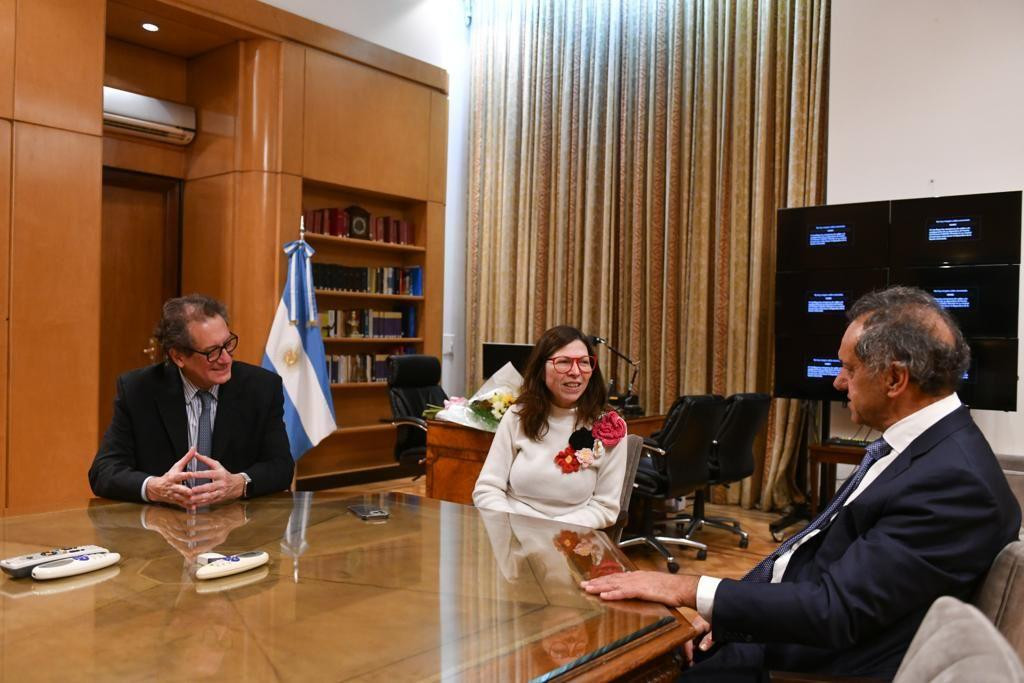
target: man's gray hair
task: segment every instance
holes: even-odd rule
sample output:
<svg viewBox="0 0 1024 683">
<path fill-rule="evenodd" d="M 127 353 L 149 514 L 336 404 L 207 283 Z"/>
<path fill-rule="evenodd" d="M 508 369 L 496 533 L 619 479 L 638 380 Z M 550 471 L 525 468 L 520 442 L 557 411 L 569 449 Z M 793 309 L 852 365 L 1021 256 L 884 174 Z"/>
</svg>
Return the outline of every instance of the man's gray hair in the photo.
<svg viewBox="0 0 1024 683">
<path fill-rule="evenodd" d="M 926 292 L 914 287 L 896 286 L 869 293 L 857 300 L 846 314 L 851 322 L 865 316 L 863 330 L 854 351 L 862 363 L 874 372 L 882 371 L 894 362 L 907 368 L 910 378 L 926 395 L 938 395 L 956 390 L 970 364 L 970 350 L 956 321 Z"/>
<path fill-rule="evenodd" d="M 192 294 L 170 299 L 163 304 L 161 318 L 154 331 L 154 336 L 161 345 L 165 355 L 172 349 L 187 352 L 194 346 L 188 330 L 189 322 L 201 322 L 218 315 L 229 325 L 229 319 L 226 306 L 216 299 L 202 294 Z"/>
</svg>

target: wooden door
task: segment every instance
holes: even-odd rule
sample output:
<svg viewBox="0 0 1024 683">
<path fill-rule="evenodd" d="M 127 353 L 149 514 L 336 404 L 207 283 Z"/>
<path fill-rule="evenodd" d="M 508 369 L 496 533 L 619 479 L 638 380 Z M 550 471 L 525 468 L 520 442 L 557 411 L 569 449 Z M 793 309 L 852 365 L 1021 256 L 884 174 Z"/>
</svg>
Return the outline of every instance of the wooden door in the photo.
<svg viewBox="0 0 1024 683">
<path fill-rule="evenodd" d="M 151 341 L 153 329 L 159 319 L 162 302 L 180 293 L 181 180 L 105 168 L 103 178 L 101 269 L 100 395 L 99 412 L 100 434 L 104 432 L 112 416 L 117 376 L 128 370 L 150 364 L 161 359 L 160 349 Z"/>
</svg>

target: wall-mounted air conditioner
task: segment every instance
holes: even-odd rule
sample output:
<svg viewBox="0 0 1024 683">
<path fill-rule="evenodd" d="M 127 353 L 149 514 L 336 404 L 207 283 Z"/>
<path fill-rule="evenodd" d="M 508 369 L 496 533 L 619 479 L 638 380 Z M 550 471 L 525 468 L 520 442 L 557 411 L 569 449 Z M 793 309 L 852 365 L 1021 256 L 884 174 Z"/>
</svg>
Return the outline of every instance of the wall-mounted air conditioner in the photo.
<svg viewBox="0 0 1024 683">
<path fill-rule="evenodd" d="M 103 90 L 103 114 L 104 130 L 115 133 L 154 140 L 177 145 L 186 145 L 194 138 L 196 129 L 196 117 L 194 108 L 187 106 L 105 86 Z"/>
</svg>

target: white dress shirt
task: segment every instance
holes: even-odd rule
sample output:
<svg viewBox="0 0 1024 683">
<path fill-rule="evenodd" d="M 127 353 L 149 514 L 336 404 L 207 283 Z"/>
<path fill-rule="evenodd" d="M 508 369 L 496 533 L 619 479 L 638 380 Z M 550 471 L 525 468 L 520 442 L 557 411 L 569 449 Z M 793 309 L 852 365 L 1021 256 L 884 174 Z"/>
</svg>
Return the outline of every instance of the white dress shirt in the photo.
<svg viewBox="0 0 1024 683">
<path fill-rule="evenodd" d="M 189 449 L 196 447 L 198 436 L 198 425 L 202 410 L 202 400 L 197 396 L 200 389 L 188 380 L 179 367 L 179 373 L 183 386 L 183 392 L 187 415 L 188 433 Z M 210 420 L 211 434 L 214 427 L 218 401 L 218 395 L 219 385 L 215 384 L 208 391 L 213 397 L 210 408 Z M 141 495 L 144 501 L 149 502 L 146 492 L 146 486 L 152 475 L 143 481 Z M 204 453 L 208 458 L 213 455 Z"/>
<path fill-rule="evenodd" d="M 875 462 L 869 469 L 857 487 L 844 502 L 844 507 L 857 498 L 914 440 L 928 429 L 962 405 L 957 394 L 953 393 L 907 416 L 890 426 L 882 435 L 892 449 L 889 454 Z M 696 609 L 703 618 L 710 622 L 713 611 L 714 598 L 718 585 L 722 579 L 708 576 L 701 576 L 698 582 L 696 598 Z M 806 542 L 827 527 L 827 523 L 820 529 L 810 532 L 790 549 L 776 560 L 773 566 L 772 583 L 780 582 L 795 551 Z"/>
</svg>

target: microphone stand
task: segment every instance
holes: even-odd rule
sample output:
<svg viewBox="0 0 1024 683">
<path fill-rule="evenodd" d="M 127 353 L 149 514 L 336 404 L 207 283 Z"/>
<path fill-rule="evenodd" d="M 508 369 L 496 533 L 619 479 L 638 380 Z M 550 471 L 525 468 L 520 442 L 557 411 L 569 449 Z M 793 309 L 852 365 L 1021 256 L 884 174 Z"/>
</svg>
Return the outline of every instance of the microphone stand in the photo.
<svg viewBox="0 0 1024 683">
<path fill-rule="evenodd" d="M 644 410 L 639 404 L 639 397 L 632 392 L 638 375 L 640 363 L 627 356 L 609 344 L 607 338 L 592 336 L 591 340 L 594 345 L 604 345 L 612 354 L 625 361 L 632 367 L 632 371 L 626 393 L 620 396 L 615 395 L 611 389 L 614 385 L 614 380 L 610 382 L 609 403 L 619 409 L 623 416 L 644 416 Z"/>
</svg>

